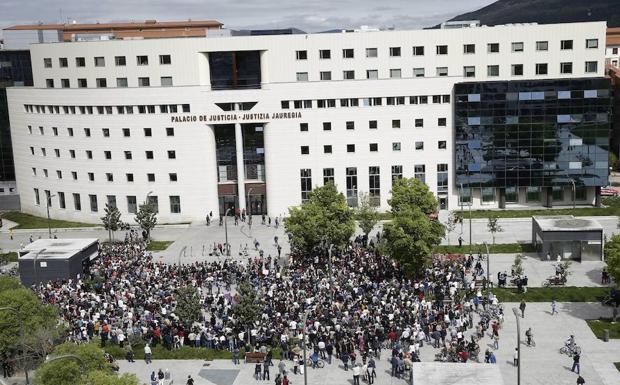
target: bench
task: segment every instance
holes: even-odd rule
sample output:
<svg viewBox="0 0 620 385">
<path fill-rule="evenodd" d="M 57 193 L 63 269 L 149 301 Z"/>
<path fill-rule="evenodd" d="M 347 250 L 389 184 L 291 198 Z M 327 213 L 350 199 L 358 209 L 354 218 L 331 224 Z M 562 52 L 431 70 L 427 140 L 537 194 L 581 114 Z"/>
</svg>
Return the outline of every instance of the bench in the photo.
<svg viewBox="0 0 620 385">
<path fill-rule="evenodd" d="M 264 361 L 266 354 L 258 352 L 254 352 L 250 353 L 246 353 L 245 356 L 245 363 L 261 363 Z"/>
</svg>

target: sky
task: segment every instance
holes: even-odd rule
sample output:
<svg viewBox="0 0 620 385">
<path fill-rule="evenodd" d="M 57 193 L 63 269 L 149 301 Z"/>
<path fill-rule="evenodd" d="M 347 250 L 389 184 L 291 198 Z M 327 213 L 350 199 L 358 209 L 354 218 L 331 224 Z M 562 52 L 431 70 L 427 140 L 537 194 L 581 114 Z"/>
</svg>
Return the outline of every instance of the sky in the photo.
<svg viewBox="0 0 620 385">
<path fill-rule="evenodd" d="M 224 23 L 226 28 L 236 29 L 277 28 L 295 27 L 308 32 L 315 32 L 338 28 L 348 29 L 366 25 L 374 27 L 393 27 L 397 29 L 413 29 L 431 26 L 463 13 L 475 10 L 494 2 L 493 0 L 392 0 L 384 2 L 373 0 L 309 0 L 303 1 L 281 0 L 98 0 L 0 0 L 0 28 L 18 24 L 67 22 L 73 20 L 80 22 L 95 22 L 122 21 L 154 19 L 159 20 L 214 19 Z"/>
</svg>

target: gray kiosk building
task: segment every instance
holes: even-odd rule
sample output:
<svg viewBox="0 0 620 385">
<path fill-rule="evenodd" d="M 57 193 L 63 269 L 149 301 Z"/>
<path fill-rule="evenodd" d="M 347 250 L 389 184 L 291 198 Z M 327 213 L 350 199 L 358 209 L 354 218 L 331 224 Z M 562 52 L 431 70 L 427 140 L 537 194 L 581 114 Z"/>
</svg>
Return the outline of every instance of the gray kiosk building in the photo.
<svg viewBox="0 0 620 385">
<path fill-rule="evenodd" d="M 596 220 L 581 218 L 576 218 L 570 214 L 563 216 L 536 216 L 532 217 L 532 243 L 535 245 L 541 256 L 546 256 L 548 252 L 554 260 L 559 254 L 563 260 L 594 261 L 602 260 L 603 254 L 603 227 Z"/>
</svg>

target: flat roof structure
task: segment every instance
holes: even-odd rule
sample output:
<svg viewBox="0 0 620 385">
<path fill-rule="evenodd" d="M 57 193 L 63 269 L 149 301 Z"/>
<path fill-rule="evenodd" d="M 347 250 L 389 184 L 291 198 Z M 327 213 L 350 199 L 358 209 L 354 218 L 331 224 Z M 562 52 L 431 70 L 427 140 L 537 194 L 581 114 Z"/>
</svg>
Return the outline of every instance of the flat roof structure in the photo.
<svg viewBox="0 0 620 385">
<path fill-rule="evenodd" d="M 561 216 L 536 216 L 532 217 L 532 243 L 536 245 L 541 256 L 548 255 L 554 261 L 559 254 L 560 259 L 570 259 L 582 261 L 593 261 L 602 259 L 603 245 L 603 228 L 600 223 L 593 219 L 577 218 L 571 215 L 565 215 Z"/>
<path fill-rule="evenodd" d="M 542 231 L 570 231 L 577 232 L 582 231 L 603 230 L 602 226 L 597 220 L 582 218 L 577 218 L 571 215 L 562 215 L 560 216 L 537 216 L 533 217 Z"/>
<path fill-rule="evenodd" d="M 98 242 L 98 238 L 85 238 L 83 239 L 39 239 L 27 245 L 21 250 L 19 251 L 20 259 L 33 259 L 38 251 L 45 250 L 38 255 L 37 259 L 53 258 L 60 259 L 69 258 L 79 252 L 87 249 L 94 244 Z M 89 255 L 90 260 L 96 256 L 96 251 L 93 256 Z"/>
</svg>

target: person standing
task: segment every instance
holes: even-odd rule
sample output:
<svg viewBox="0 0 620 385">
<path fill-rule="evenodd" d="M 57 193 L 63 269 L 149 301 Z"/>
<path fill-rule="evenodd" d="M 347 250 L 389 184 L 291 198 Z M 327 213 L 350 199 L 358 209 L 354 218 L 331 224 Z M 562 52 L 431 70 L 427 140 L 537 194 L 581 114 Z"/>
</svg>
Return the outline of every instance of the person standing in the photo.
<svg viewBox="0 0 620 385">
<path fill-rule="evenodd" d="M 194 385 L 194 381 L 192 377 L 190 376 L 192 375 L 188 375 L 188 378 L 186 382 L 186 385 Z"/>
<path fill-rule="evenodd" d="M 571 371 L 575 372 L 575 368 L 577 374 L 580 374 L 580 355 L 577 353 L 575 353 L 573 357 L 573 364 L 571 370 Z"/>
<path fill-rule="evenodd" d="M 374 378 L 376 378 L 376 365 L 375 361 L 373 357 L 370 357 L 369 361 L 368 362 L 368 374 L 369 384 L 372 385 L 374 382 Z"/>
<path fill-rule="evenodd" d="M 353 369 L 353 385 L 360 385 L 359 377 L 360 377 L 361 370 L 359 364 L 354 366 L 353 365 L 352 371 Z"/>
<path fill-rule="evenodd" d="M 527 341 L 527 346 L 531 346 L 532 345 L 532 341 L 533 333 L 530 326 L 530 328 L 528 328 L 525 334 Z"/>
<path fill-rule="evenodd" d="M 152 351 L 148 343 L 144 347 L 144 357 L 146 364 L 150 364 L 152 361 Z"/>
<path fill-rule="evenodd" d="M 526 306 L 525 300 L 523 299 L 522 299 L 520 304 L 519 307 L 520 310 L 522 315 L 522 318 L 524 318 L 524 313 Z"/>
<path fill-rule="evenodd" d="M 458 239 L 459 244 L 459 248 L 460 248 L 462 247 L 463 239 L 460 235 Z"/>
<path fill-rule="evenodd" d="M 515 348 L 513 359 L 513 365 L 516 367 L 518 364 L 518 348 Z"/>
<path fill-rule="evenodd" d="M 583 377 L 579 375 L 576 382 L 578 384 L 576 385 L 581 385 L 585 384 L 585 381 Z"/>
<path fill-rule="evenodd" d="M 552 299 L 551 306 L 551 315 L 553 316 L 555 314 L 559 314 L 557 310 L 557 304 L 555 300 L 556 299 Z"/>
<path fill-rule="evenodd" d="M 269 370 L 270 362 L 267 360 L 266 359 L 263 363 L 263 375 L 262 379 L 265 380 L 270 380 L 270 375 Z"/>
</svg>

